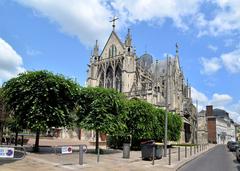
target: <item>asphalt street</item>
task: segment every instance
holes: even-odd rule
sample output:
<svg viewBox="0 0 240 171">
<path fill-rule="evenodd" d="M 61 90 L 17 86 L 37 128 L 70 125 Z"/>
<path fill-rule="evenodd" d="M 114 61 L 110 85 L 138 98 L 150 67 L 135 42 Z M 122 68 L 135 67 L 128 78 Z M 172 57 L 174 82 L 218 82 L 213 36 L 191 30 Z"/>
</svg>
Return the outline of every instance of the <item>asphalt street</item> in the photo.
<svg viewBox="0 0 240 171">
<path fill-rule="evenodd" d="M 236 152 L 231 152 L 227 149 L 226 145 L 219 145 L 217 146 L 208 152 L 193 160 L 188 163 L 180 168 L 178 171 L 240 171 L 240 163 L 236 160 L 235 153 Z"/>
</svg>

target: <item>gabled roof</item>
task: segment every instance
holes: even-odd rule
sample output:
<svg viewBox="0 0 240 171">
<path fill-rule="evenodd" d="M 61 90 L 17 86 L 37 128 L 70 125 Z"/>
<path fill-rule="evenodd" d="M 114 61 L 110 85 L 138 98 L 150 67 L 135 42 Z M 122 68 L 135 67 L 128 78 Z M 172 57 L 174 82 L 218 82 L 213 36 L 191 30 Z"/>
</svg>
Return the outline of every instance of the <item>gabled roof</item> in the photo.
<svg viewBox="0 0 240 171">
<path fill-rule="evenodd" d="M 105 44 L 105 45 L 102 51 L 100 56 L 102 56 L 102 54 L 104 51 L 106 47 L 106 46 L 111 38 L 111 37 L 115 36 L 117 39 L 119 43 L 122 47 L 123 49 L 124 47 L 124 46 L 120 39 L 115 32 L 116 31 L 112 31 L 106 43 Z"/>
</svg>

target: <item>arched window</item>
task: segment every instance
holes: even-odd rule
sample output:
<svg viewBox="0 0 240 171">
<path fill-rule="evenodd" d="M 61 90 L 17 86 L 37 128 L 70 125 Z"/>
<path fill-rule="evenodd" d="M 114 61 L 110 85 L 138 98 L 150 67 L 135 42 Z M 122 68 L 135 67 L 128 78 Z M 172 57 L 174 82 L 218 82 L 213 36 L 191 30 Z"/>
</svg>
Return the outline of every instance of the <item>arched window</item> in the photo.
<svg viewBox="0 0 240 171">
<path fill-rule="evenodd" d="M 115 85 L 116 90 L 120 92 L 122 91 L 122 77 L 121 79 L 122 75 L 121 70 L 119 66 L 117 66 L 115 77 L 116 78 Z"/>
<path fill-rule="evenodd" d="M 113 57 L 117 55 L 117 49 L 115 45 L 112 45 L 109 49 L 109 58 Z"/>
<path fill-rule="evenodd" d="M 113 57 L 112 56 L 112 48 L 109 48 L 109 58 Z"/>
<path fill-rule="evenodd" d="M 113 71 L 112 67 L 110 67 L 107 69 L 106 82 L 106 88 L 113 88 Z"/>
</svg>

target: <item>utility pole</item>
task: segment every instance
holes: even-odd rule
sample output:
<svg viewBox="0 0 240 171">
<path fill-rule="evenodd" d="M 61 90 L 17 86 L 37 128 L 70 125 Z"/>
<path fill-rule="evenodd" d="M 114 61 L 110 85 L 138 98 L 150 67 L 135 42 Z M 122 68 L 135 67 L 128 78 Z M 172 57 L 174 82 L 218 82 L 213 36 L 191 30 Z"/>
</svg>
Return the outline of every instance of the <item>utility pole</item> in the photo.
<svg viewBox="0 0 240 171">
<path fill-rule="evenodd" d="M 167 137 L 168 122 L 168 87 L 169 89 L 168 85 L 169 87 L 168 82 L 168 78 L 169 74 L 168 71 L 169 73 L 168 69 L 169 71 L 168 64 L 169 66 L 168 58 L 169 58 L 167 55 L 167 65 L 166 80 L 166 96 L 165 103 L 166 107 L 165 114 L 165 132 L 164 136 L 165 134 L 164 139 L 164 157 L 166 157 L 167 153 L 167 141 L 168 137 L 167 139 L 168 135 Z"/>
</svg>

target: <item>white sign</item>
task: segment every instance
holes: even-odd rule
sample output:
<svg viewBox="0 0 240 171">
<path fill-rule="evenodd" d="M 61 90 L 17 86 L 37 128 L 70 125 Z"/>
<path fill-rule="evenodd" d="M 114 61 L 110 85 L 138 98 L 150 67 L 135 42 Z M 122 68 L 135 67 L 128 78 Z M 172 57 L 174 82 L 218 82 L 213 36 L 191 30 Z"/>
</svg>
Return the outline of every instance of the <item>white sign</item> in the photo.
<svg viewBox="0 0 240 171">
<path fill-rule="evenodd" d="M 0 158 L 13 158 L 14 154 L 14 148 L 2 147 L 0 149 Z"/>
<path fill-rule="evenodd" d="M 65 146 L 61 148 L 61 153 L 64 154 L 68 154 L 72 153 L 72 146 Z"/>
</svg>

